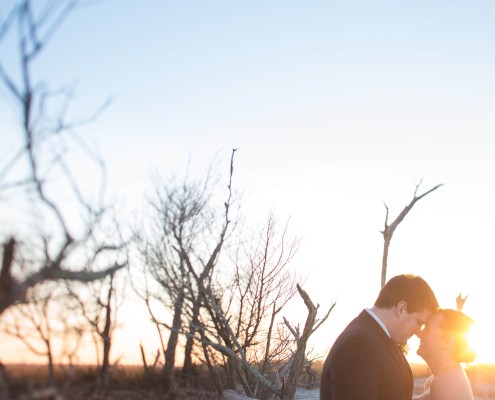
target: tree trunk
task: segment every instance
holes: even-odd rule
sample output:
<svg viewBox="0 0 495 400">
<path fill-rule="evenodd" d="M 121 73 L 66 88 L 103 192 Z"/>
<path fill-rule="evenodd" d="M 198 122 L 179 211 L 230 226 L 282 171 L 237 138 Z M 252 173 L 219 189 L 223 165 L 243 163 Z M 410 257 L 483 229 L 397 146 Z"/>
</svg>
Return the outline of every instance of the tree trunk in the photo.
<svg viewBox="0 0 495 400">
<path fill-rule="evenodd" d="M 223 390 L 223 389 L 220 377 L 218 373 L 218 370 L 212 365 L 209 354 L 209 350 L 205 343 L 203 341 L 202 346 L 205 359 L 209 372 L 210 376 L 216 389 L 218 394 L 222 396 Z"/>
<path fill-rule="evenodd" d="M 297 384 L 296 379 L 295 377 L 291 377 L 286 379 L 284 383 L 285 387 L 282 388 L 282 391 L 280 399 L 283 400 L 294 400 L 295 398 L 296 388 Z"/>
<path fill-rule="evenodd" d="M 231 389 L 236 390 L 237 383 L 236 374 L 236 361 L 229 357 L 227 360 L 227 387 Z M 248 389 L 247 387 L 243 388 L 247 391 Z"/>
<path fill-rule="evenodd" d="M 184 362 L 182 372 L 186 375 L 191 373 L 192 369 L 192 352 L 194 344 L 194 340 L 193 338 L 196 331 L 196 327 L 198 323 L 200 305 L 199 294 L 193 306 L 193 312 L 190 324 L 189 325 L 189 334 L 187 337 L 184 355 Z"/>
<path fill-rule="evenodd" d="M 107 389 L 109 384 L 109 369 L 110 365 L 109 360 L 110 353 L 111 343 L 110 337 L 104 337 L 103 339 L 104 343 L 103 354 L 103 361 L 102 366 L 100 372 L 101 387 L 104 389 Z"/>
<path fill-rule="evenodd" d="M 276 304 L 274 303 L 273 307 L 273 311 L 270 320 L 269 328 L 268 330 L 266 342 L 266 347 L 265 354 L 262 367 L 261 369 L 261 373 L 264 374 L 268 368 L 270 351 L 271 341 L 273 329 L 276 313 Z"/>
<path fill-rule="evenodd" d="M 283 386 L 281 392 L 281 400 L 294 400 L 295 396 L 298 375 L 301 373 L 305 357 L 306 348 L 308 339 L 314 331 L 316 323 L 317 309 L 305 291 L 297 284 L 297 289 L 303 299 L 308 310 L 308 313 L 302 335 L 300 337 L 296 337 L 297 341 L 297 349 L 293 356 L 288 374 L 285 377 Z"/>
<path fill-rule="evenodd" d="M 385 286 L 386 281 L 386 277 L 388 261 L 388 255 L 390 243 L 392 236 L 388 234 L 389 233 L 385 230 L 383 234 L 384 238 L 384 246 L 382 260 L 381 282 L 381 287 Z"/>
<path fill-rule="evenodd" d="M 51 386 L 55 386 L 56 382 L 54 368 L 52 351 L 51 350 L 51 344 L 49 340 L 46 340 L 47 353 L 48 361 L 48 373 L 49 385 Z"/>
<path fill-rule="evenodd" d="M 165 353 L 165 358 L 164 373 L 167 378 L 171 378 L 174 370 L 175 364 L 175 358 L 176 350 L 178 342 L 179 334 L 181 327 L 182 316 L 182 312 L 184 297 L 184 288 L 181 288 L 178 295 L 174 308 L 174 315 L 171 329 L 167 346 Z"/>
<path fill-rule="evenodd" d="M 107 302 L 105 308 L 105 325 L 101 336 L 103 341 L 103 354 L 102 367 L 100 371 L 100 384 L 103 389 L 107 389 L 109 385 L 109 370 L 110 364 L 109 357 L 110 359 L 111 341 L 112 313 L 111 301 L 113 293 L 113 274 L 110 279 L 110 284 L 107 296 Z"/>
</svg>

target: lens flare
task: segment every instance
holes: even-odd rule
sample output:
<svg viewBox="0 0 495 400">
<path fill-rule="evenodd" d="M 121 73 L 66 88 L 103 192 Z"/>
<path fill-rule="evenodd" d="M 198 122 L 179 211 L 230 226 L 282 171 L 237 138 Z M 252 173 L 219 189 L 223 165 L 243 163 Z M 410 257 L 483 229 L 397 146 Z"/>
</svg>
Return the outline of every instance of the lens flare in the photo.
<svg viewBox="0 0 495 400">
<path fill-rule="evenodd" d="M 467 333 L 466 335 L 468 350 L 473 351 L 479 356 L 483 346 L 482 343 L 482 339 L 480 335 L 480 333 L 476 325 L 473 325 Z M 472 363 L 476 363 L 476 359 L 475 361 Z"/>
</svg>

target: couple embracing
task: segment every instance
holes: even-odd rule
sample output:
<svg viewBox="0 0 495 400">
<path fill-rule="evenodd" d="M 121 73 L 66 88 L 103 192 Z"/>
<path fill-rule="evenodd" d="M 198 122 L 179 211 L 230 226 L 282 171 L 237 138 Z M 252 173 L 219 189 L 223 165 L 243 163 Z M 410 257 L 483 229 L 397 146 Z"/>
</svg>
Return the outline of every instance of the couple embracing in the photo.
<svg viewBox="0 0 495 400">
<path fill-rule="evenodd" d="M 472 388 L 460 363 L 473 361 L 475 356 L 467 347 L 466 335 L 473 321 L 460 311 L 447 309 L 439 309 L 437 300 L 432 290 L 423 278 L 413 275 L 400 275 L 390 279 L 382 288 L 373 307 L 365 310 L 347 326 L 334 343 L 324 364 L 321 381 L 320 400 L 411 400 L 413 396 L 413 373 L 401 349 L 406 345 L 408 339 L 415 334 L 422 340 L 417 353 L 429 364 L 432 375 L 426 382 L 424 393 L 413 398 L 425 400 L 473 400 Z"/>
</svg>

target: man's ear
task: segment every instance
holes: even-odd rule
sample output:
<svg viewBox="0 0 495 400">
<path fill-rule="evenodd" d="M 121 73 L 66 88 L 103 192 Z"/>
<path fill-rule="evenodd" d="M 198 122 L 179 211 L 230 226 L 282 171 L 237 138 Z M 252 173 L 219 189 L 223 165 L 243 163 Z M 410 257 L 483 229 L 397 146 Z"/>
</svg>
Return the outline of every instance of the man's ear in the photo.
<svg viewBox="0 0 495 400">
<path fill-rule="evenodd" d="M 394 309 L 395 309 L 395 313 L 397 318 L 400 318 L 406 311 L 407 313 L 407 302 L 403 301 L 399 301 L 401 302 L 398 302 Z"/>
</svg>

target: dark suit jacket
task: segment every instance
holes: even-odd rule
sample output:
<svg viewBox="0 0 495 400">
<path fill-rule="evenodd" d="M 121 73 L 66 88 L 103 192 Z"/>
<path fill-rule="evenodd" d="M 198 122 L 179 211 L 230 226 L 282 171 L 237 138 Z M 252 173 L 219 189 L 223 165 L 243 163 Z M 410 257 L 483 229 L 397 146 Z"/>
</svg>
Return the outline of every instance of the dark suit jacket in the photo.
<svg viewBox="0 0 495 400">
<path fill-rule="evenodd" d="M 382 328 L 367 311 L 363 310 L 342 332 L 333 345 L 324 364 L 322 372 L 320 392 L 320 400 L 411 400 L 413 389 L 413 377 L 410 366 L 399 348 L 387 335 Z"/>
</svg>

